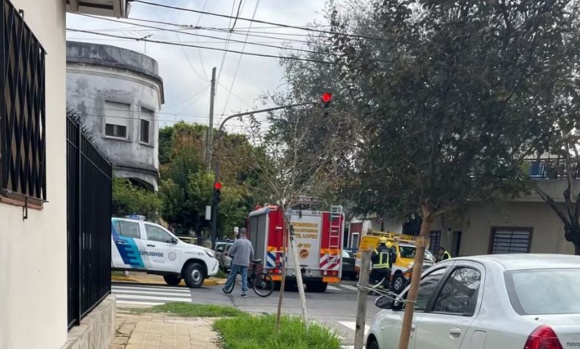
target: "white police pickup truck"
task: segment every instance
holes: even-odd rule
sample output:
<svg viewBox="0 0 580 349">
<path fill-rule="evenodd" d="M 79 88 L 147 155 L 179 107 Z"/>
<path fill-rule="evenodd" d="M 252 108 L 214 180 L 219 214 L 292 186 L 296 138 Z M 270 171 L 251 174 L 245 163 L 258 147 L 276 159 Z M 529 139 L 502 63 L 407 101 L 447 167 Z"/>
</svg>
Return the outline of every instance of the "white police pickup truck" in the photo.
<svg viewBox="0 0 580 349">
<path fill-rule="evenodd" d="M 183 278 L 187 286 L 191 288 L 198 288 L 202 286 L 205 278 L 216 275 L 219 267 L 214 251 L 203 247 L 189 244 L 180 240 L 174 235 L 159 225 L 143 221 L 123 218 L 112 218 L 111 238 L 112 242 L 112 270 L 127 270 L 140 271 L 163 276 L 166 283 L 170 285 L 178 285 Z"/>
</svg>

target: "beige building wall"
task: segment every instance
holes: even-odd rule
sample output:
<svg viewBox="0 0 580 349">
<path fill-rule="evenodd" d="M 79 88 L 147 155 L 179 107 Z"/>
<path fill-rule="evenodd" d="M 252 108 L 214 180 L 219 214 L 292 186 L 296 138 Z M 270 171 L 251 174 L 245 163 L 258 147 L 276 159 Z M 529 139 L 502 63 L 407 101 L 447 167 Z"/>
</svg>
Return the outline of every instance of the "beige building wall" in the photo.
<svg viewBox="0 0 580 349">
<path fill-rule="evenodd" d="M 452 245 L 452 236 L 454 231 L 461 231 L 461 240 L 459 253 L 461 256 L 487 254 L 490 250 L 492 232 L 493 228 L 532 228 L 530 253 L 553 253 L 574 254 L 574 246 L 564 239 L 563 224 L 559 218 L 545 202 L 507 202 L 500 204 L 473 204 L 463 216 L 462 224 L 454 223 L 436 223 L 432 230 L 441 230 L 441 244 L 449 250 Z"/>
<path fill-rule="evenodd" d="M 46 149 L 47 171 L 47 200 L 42 211 L 28 209 L 28 220 L 23 220 L 23 208 L 0 202 L 0 349 L 58 349 L 67 341 L 67 265 L 66 188 L 65 79 L 66 73 L 65 40 L 65 0 L 10 0 L 15 7 L 24 11 L 25 21 L 46 50 L 46 116 L 47 134 Z"/>
</svg>

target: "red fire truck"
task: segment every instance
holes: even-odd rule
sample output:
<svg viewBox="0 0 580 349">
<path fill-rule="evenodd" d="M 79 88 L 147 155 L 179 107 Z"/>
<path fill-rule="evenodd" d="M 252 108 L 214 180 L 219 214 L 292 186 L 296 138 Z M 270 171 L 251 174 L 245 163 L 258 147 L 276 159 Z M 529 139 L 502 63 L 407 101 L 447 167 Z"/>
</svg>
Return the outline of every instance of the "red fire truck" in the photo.
<svg viewBox="0 0 580 349">
<path fill-rule="evenodd" d="M 325 292 L 328 284 L 341 282 L 342 266 L 342 244 L 345 218 L 341 206 L 332 206 L 330 211 L 302 210 L 293 210 L 289 212 L 295 238 L 295 245 L 298 251 L 300 268 L 307 292 Z M 281 207 L 275 205 L 260 208 L 250 213 L 248 224 L 248 236 L 255 249 L 256 259 L 262 259 L 263 267 L 272 277 L 279 287 L 281 279 L 283 256 L 283 241 L 284 213 Z M 296 284 L 296 269 L 291 255 L 286 254 L 287 276 L 287 284 Z"/>
</svg>

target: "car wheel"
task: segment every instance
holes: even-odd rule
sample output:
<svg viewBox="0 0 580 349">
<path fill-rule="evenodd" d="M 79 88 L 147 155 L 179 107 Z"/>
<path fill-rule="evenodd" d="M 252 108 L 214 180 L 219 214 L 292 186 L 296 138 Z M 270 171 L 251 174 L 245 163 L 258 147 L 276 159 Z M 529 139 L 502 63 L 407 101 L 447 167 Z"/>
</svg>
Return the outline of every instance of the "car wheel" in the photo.
<svg viewBox="0 0 580 349">
<path fill-rule="evenodd" d="M 405 286 L 406 281 L 403 275 L 401 274 L 396 274 L 392 282 L 392 290 L 397 293 L 398 293 L 402 292 Z"/>
<path fill-rule="evenodd" d="M 164 275 L 163 277 L 166 283 L 171 286 L 178 286 L 182 279 L 179 276 L 175 275 Z"/>
<path fill-rule="evenodd" d="M 198 263 L 189 263 L 185 268 L 183 275 L 186 283 L 189 288 L 199 288 L 203 285 L 205 277 L 204 272 L 204 268 Z"/>
<path fill-rule="evenodd" d="M 373 339 L 370 343 L 368 343 L 367 349 L 380 349 L 378 344 L 376 340 Z"/>
</svg>

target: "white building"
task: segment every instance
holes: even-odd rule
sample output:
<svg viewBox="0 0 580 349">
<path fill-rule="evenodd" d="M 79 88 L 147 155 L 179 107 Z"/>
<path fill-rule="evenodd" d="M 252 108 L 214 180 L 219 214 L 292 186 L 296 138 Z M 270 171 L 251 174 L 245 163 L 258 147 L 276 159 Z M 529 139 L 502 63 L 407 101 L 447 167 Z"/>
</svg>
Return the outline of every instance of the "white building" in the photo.
<svg viewBox="0 0 580 349">
<path fill-rule="evenodd" d="M 8 33 L 9 42 L 0 41 L 0 149 L 0 315 L 0 349 L 50 349 L 69 348 L 77 342 L 76 348 L 108 348 L 114 317 L 114 307 L 108 299 L 91 312 L 100 316 L 99 320 L 68 330 L 67 307 L 67 219 L 66 98 L 66 68 L 65 15 L 66 11 L 96 14 L 118 17 L 127 17 L 127 0 L 93 0 L 88 2 L 57 0 L 0 0 L 0 18 L 9 19 L 0 21 L 2 35 Z M 25 36 L 11 35 L 23 28 Z M 27 61 L 28 65 L 15 65 Z M 18 26 L 23 20 L 26 26 Z M 90 319 L 91 313 L 84 318 Z"/>
<path fill-rule="evenodd" d="M 115 176 L 129 179 L 135 184 L 149 190 L 157 191 L 159 180 L 158 141 L 158 114 L 164 101 L 163 81 L 160 76 L 157 61 L 141 53 L 114 46 L 81 42 L 67 41 L 67 103 L 81 116 L 84 125 L 112 161 Z"/>
</svg>

